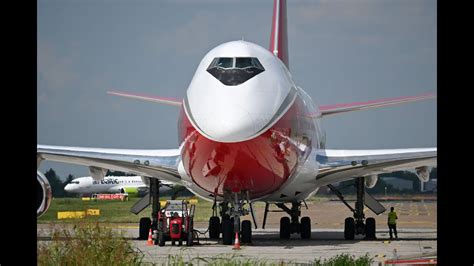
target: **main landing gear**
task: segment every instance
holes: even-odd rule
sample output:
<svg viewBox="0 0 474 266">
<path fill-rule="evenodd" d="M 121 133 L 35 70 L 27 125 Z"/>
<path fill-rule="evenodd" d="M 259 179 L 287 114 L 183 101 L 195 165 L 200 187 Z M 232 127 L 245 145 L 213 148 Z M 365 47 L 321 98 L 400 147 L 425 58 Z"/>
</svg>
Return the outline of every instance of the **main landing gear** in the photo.
<svg viewBox="0 0 474 266">
<path fill-rule="evenodd" d="M 150 228 L 152 229 L 152 232 L 156 232 L 158 228 L 158 214 L 160 210 L 159 192 L 159 188 L 160 184 L 159 180 L 155 178 L 150 178 L 150 192 L 146 195 L 133 206 L 130 210 L 133 213 L 137 215 L 139 213 L 151 204 L 152 204 L 152 212 L 151 219 L 148 217 L 144 217 L 140 219 L 139 228 L 139 235 L 138 239 L 143 240 L 147 240 Z"/>
<path fill-rule="evenodd" d="M 355 179 L 356 193 L 356 197 L 355 208 L 352 208 L 344 199 L 343 195 L 332 185 L 327 185 L 339 198 L 353 213 L 353 217 L 346 217 L 344 224 L 344 238 L 347 240 L 353 240 L 355 236 L 360 234 L 365 235 L 365 239 L 376 239 L 376 226 L 375 219 L 371 217 L 369 218 L 365 218 L 364 210 L 365 196 L 371 196 L 365 193 L 364 177 L 360 177 Z"/>
<path fill-rule="evenodd" d="M 296 233 L 300 234 L 302 239 L 311 239 L 311 222 L 310 218 L 306 216 L 299 219 L 301 215 L 301 202 L 291 202 L 291 208 L 288 208 L 285 204 L 281 203 L 276 203 L 274 204 L 282 210 L 278 211 L 270 211 L 269 208 L 270 203 L 266 203 L 262 228 L 265 229 L 266 220 L 268 212 L 285 212 L 291 216 L 289 217 L 285 216 L 280 219 L 280 239 L 289 239 L 292 233 Z M 307 204 L 303 201 L 305 204 L 307 209 Z"/>
<path fill-rule="evenodd" d="M 250 211 L 244 207 L 245 202 L 244 198 L 245 194 L 240 192 L 234 192 L 229 195 L 223 203 L 219 204 L 220 211 L 220 215 L 222 218 L 222 223 L 217 215 L 218 214 L 216 201 L 213 206 L 213 216 L 210 217 L 209 222 L 209 235 L 210 239 L 219 239 L 220 232 L 222 235 L 222 243 L 225 245 L 229 245 L 234 244 L 236 233 L 240 239 L 241 243 L 252 243 L 252 229 L 251 222 L 248 220 L 240 221 L 240 216 L 244 216 L 251 213 L 255 221 L 254 215 L 253 211 Z M 247 202 L 252 210 L 252 204 L 247 198 Z"/>
</svg>

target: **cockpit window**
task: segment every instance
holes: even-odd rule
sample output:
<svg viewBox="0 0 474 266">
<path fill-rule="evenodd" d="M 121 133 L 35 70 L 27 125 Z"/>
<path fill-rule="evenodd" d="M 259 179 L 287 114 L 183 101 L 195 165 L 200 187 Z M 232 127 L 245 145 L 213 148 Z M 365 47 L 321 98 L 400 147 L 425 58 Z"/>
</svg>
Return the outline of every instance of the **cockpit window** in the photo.
<svg viewBox="0 0 474 266">
<path fill-rule="evenodd" d="M 223 57 L 219 58 L 214 58 L 207 70 L 208 72 L 225 85 L 232 86 L 241 84 L 262 72 L 265 70 L 256 57 Z"/>
<path fill-rule="evenodd" d="M 235 68 L 242 68 L 251 67 L 252 65 L 252 58 L 236 58 Z"/>
<path fill-rule="evenodd" d="M 233 58 L 215 58 L 214 60 L 215 66 L 223 68 L 232 68 L 233 66 Z"/>
<path fill-rule="evenodd" d="M 70 184 L 79 184 L 79 181 L 71 181 Z"/>
</svg>

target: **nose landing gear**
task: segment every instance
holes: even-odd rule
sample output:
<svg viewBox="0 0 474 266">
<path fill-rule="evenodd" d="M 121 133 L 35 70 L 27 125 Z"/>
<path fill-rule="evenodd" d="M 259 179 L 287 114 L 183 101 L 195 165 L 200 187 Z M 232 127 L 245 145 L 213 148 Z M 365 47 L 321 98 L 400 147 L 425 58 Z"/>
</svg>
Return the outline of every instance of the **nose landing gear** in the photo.
<svg viewBox="0 0 474 266">
<path fill-rule="evenodd" d="M 212 239 L 219 239 L 220 232 L 222 235 L 222 243 L 225 245 L 231 245 L 235 243 L 235 233 L 237 232 L 241 243 L 252 243 L 252 223 L 248 220 L 240 221 L 240 216 L 244 216 L 250 213 L 254 214 L 244 207 L 245 201 L 244 199 L 245 193 L 237 192 L 228 193 L 224 198 L 227 200 L 220 204 L 220 214 L 222 218 L 222 223 L 219 223 L 219 217 L 217 217 L 216 204 L 213 207 L 213 215 L 209 220 L 209 237 Z M 249 205 L 251 204 L 247 197 Z M 230 208 L 228 207 L 230 202 Z"/>
</svg>

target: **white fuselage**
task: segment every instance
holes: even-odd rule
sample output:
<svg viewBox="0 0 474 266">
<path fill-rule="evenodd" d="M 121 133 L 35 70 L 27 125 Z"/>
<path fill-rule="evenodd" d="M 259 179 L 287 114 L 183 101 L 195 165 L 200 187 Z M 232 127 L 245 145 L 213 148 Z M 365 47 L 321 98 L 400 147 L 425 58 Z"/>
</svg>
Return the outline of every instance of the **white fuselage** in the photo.
<svg viewBox="0 0 474 266">
<path fill-rule="evenodd" d="M 146 188 L 147 186 L 142 180 L 141 176 L 110 176 L 106 177 L 102 180 L 98 181 L 92 180 L 94 179 L 90 176 L 86 177 L 81 177 L 75 179 L 65 186 L 64 190 L 71 193 L 80 193 L 84 194 L 93 193 L 122 193 L 124 188 Z"/>
<path fill-rule="evenodd" d="M 182 160 L 178 169 L 182 178 L 194 193 L 210 198 L 215 191 L 219 197 L 231 191 L 248 191 L 250 198 L 274 200 L 272 195 L 279 196 L 281 190 L 289 185 L 294 177 L 300 175 L 308 175 L 308 181 L 314 179 L 316 166 L 308 157 L 314 150 L 324 148 L 325 142 L 324 134 L 317 119 L 309 116 L 319 111 L 317 107 L 303 90 L 295 85 L 291 75 L 284 63 L 267 49 L 253 43 L 242 41 L 232 41 L 220 45 L 208 52 L 201 61 L 188 88 L 180 116 L 180 144 Z M 299 194 L 288 196 L 296 199 L 304 199 L 317 189 L 314 183 L 303 183 Z M 237 60 L 259 60 L 254 64 L 260 68 L 257 75 L 250 70 L 246 72 L 239 68 Z M 251 77 L 239 82 L 234 77 L 254 73 Z M 226 66 L 219 68 L 219 62 Z M 304 165 L 311 164 L 311 169 Z"/>
</svg>

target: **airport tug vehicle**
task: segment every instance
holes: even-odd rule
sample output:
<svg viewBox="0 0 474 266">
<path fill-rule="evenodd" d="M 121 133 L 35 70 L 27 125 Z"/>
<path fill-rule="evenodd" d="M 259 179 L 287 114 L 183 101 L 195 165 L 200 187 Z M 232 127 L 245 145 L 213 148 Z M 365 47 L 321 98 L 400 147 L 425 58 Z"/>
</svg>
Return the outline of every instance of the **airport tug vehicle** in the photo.
<svg viewBox="0 0 474 266">
<path fill-rule="evenodd" d="M 155 229 L 154 237 L 155 245 L 164 246 L 166 241 L 170 241 L 173 246 L 177 240 L 180 247 L 184 240 L 187 246 L 193 246 L 193 235 L 194 231 L 193 224 L 195 205 L 191 204 L 186 200 L 168 200 L 163 208 L 158 214 L 158 226 L 156 231 Z"/>
</svg>

